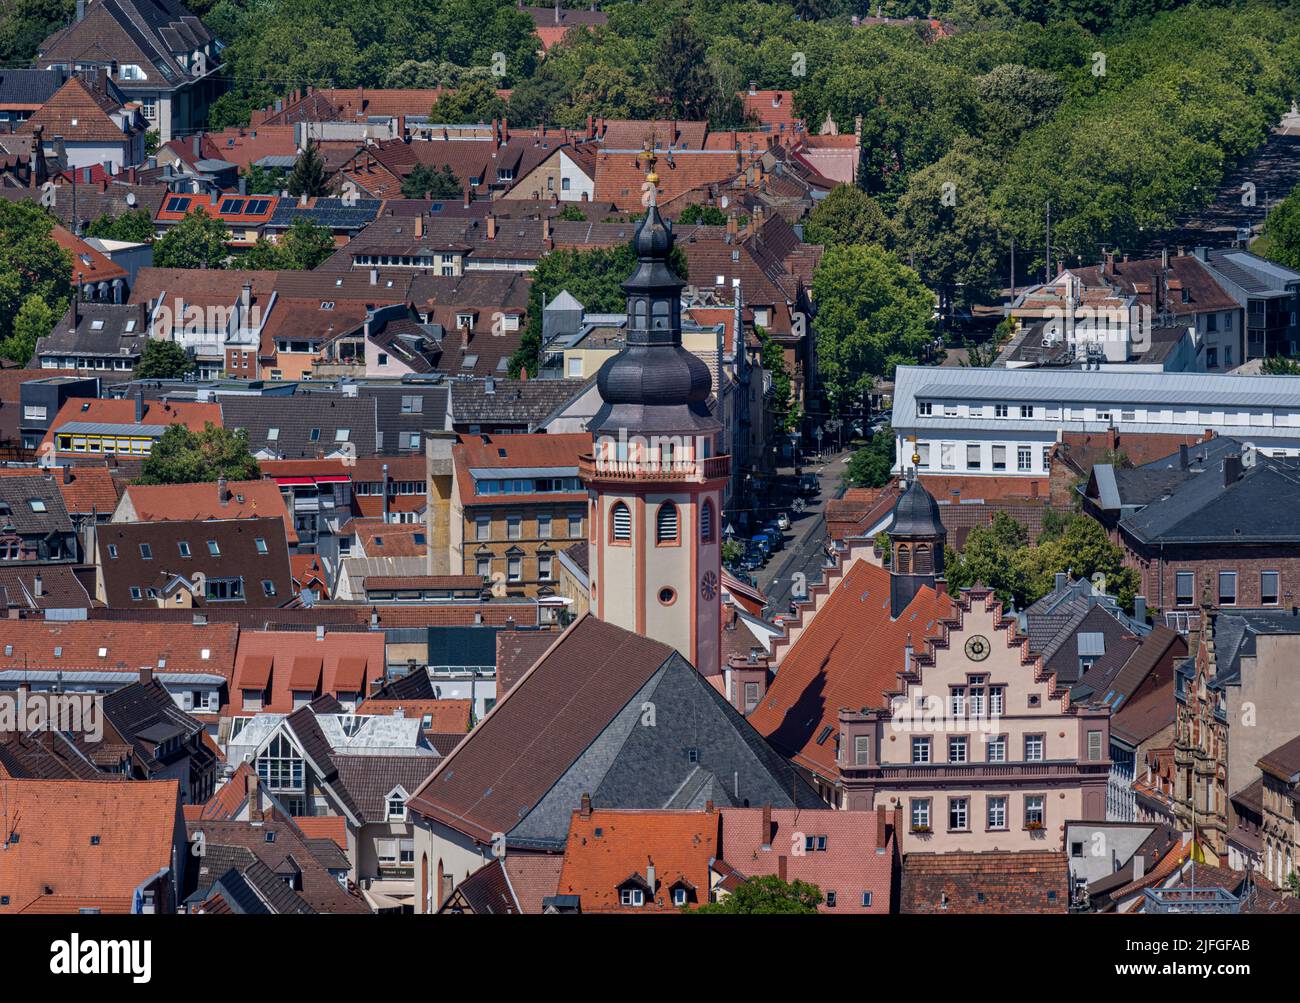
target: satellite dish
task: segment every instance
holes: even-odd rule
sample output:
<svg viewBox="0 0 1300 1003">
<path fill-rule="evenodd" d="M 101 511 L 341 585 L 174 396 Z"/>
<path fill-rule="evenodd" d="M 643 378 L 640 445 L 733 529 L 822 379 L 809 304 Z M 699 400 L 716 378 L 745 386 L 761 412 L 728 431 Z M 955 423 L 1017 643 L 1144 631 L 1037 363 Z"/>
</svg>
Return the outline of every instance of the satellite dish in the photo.
<svg viewBox="0 0 1300 1003">
<path fill-rule="evenodd" d="M 720 199 L 720 204 L 721 208 L 725 209 L 729 207 L 730 202 L 729 197 L 724 195 Z"/>
<path fill-rule="evenodd" d="M 135 194 L 132 192 L 128 192 L 125 197 L 126 204 L 130 207 L 135 207 L 137 200 Z"/>
</svg>

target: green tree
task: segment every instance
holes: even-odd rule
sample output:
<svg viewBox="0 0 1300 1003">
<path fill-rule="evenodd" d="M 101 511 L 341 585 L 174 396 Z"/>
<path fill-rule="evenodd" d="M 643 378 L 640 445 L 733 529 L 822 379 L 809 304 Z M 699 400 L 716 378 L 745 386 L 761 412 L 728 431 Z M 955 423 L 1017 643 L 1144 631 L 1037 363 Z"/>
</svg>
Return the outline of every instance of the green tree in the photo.
<svg viewBox="0 0 1300 1003">
<path fill-rule="evenodd" d="M 744 555 L 744 546 L 740 541 L 730 538 L 723 541 L 722 548 L 722 559 L 724 564 L 733 565 L 742 559 Z"/>
<path fill-rule="evenodd" d="M 1300 361 L 1278 356 L 1273 356 L 1263 360 L 1261 366 L 1261 373 L 1267 375 L 1300 375 Z"/>
<path fill-rule="evenodd" d="M 306 271 L 315 269 L 336 251 L 333 235 L 328 227 L 315 225 L 307 218 L 299 218 L 274 242 L 261 235 L 251 249 L 239 259 L 240 267 L 252 270 L 291 270 Z"/>
<path fill-rule="evenodd" d="M 154 243 L 153 262 L 156 267 L 169 268 L 198 268 L 223 269 L 230 252 L 228 246 L 230 233 L 223 220 L 210 215 L 200 208 L 195 208 Z"/>
<path fill-rule="evenodd" d="M 1027 600 L 1025 574 L 1019 555 L 1028 545 L 1028 533 L 1022 525 L 1005 512 L 996 512 L 990 526 L 978 526 L 971 529 L 960 552 L 947 558 L 945 565 L 945 576 L 951 589 L 967 588 L 982 584 L 992 589 L 1005 604 L 1013 602 L 1024 604 Z"/>
<path fill-rule="evenodd" d="M 677 223 L 685 225 L 704 225 L 725 226 L 727 222 L 727 216 L 716 206 L 693 203 L 683 209 L 678 218 Z"/>
<path fill-rule="evenodd" d="M 853 244 L 878 244 L 888 249 L 893 247 L 895 240 L 894 228 L 874 198 L 854 186 L 840 184 L 815 206 L 805 227 L 805 242 L 830 246 Z"/>
<path fill-rule="evenodd" d="M 800 409 L 795 400 L 794 387 L 783 347 L 773 339 L 767 331 L 760 326 L 756 326 L 756 333 L 760 343 L 760 365 L 771 376 L 773 426 L 775 431 L 790 432 L 798 428 L 802 417 Z"/>
<path fill-rule="evenodd" d="M 889 482 L 895 457 L 894 435 L 891 427 L 887 425 L 875 431 L 867 445 L 854 453 L 847 464 L 846 479 L 850 486 L 876 488 L 883 487 Z"/>
<path fill-rule="evenodd" d="M 816 914 L 818 905 L 823 901 L 822 891 L 816 885 L 797 880 L 788 882 L 774 875 L 766 875 L 747 880 L 720 902 L 706 904 L 690 911 L 694 914 Z"/>
<path fill-rule="evenodd" d="M 87 236 L 138 243 L 151 243 L 155 234 L 152 215 L 148 210 L 142 208 L 128 211 L 117 217 L 109 215 L 102 216 L 92 221 L 85 232 Z"/>
<path fill-rule="evenodd" d="M 1300 269 L 1300 186 L 1296 186 L 1291 193 L 1271 210 L 1266 219 L 1264 229 L 1268 257 L 1289 268 Z"/>
<path fill-rule="evenodd" d="M 21 308 L 34 296 L 57 317 L 64 311 L 71 294 L 71 256 L 52 239 L 54 219 L 35 203 L 30 201 L 14 202 L 0 199 L 0 342 L 16 334 L 15 323 Z M 37 306 L 28 307 L 30 322 L 35 323 L 45 313 Z M 25 328 L 23 346 L 31 330 Z M 21 345 L 12 345 L 14 352 L 21 352 Z"/>
<path fill-rule="evenodd" d="M 436 100 L 429 113 L 431 121 L 443 123 L 483 123 L 506 117 L 508 113 L 507 103 L 497 92 L 497 83 L 492 77 L 478 77 L 453 90 L 446 91 Z"/>
<path fill-rule="evenodd" d="M 580 222 L 587 222 L 587 216 L 578 205 L 570 204 L 565 206 L 557 216 L 556 219 L 561 221 Z"/>
<path fill-rule="evenodd" d="M 140 360 L 134 369 L 133 376 L 136 380 L 153 379 L 179 379 L 196 369 L 195 362 L 180 344 L 174 341 L 151 338 L 144 345 Z"/>
<path fill-rule="evenodd" d="M 325 163 L 317 145 L 313 140 L 309 139 L 305 147 L 299 155 L 288 178 L 287 189 L 292 197 L 299 198 L 305 195 L 310 198 L 328 195 L 330 188 Z"/>
<path fill-rule="evenodd" d="M 244 172 L 247 194 L 252 195 L 277 195 L 287 188 L 287 172 L 282 168 L 268 168 L 250 163 Z"/>
<path fill-rule="evenodd" d="M 33 293 L 24 300 L 13 323 L 13 334 L 0 341 L 0 357 L 17 363 L 21 366 L 26 366 L 32 361 L 39 339 L 49 335 L 60 315 L 37 294 Z"/>
<path fill-rule="evenodd" d="M 706 43 L 688 17 L 676 17 L 659 36 L 655 48 L 652 78 L 658 89 L 658 95 L 667 113 L 677 117 L 695 120 L 706 118 L 718 94 L 718 86 L 710 68 Z"/>
<path fill-rule="evenodd" d="M 892 372 L 897 364 L 918 361 L 932 338 L 933 294 L 925 288 L 916 272 L 878 245 L 852 245 L 830 248 L 824 254 L 813 276 L 813 298 L 817 306 L 815 325 L 818 348 L 819 374 L 836 412 L 871 387 L 874 378 Z"/>
<path fill-rule="evenodd" d="M 980 112 L 980 136 L 992 149 L 1003 149 L 1017 141 L 1022 133 L 1050 119 L 1065 97 L 1065 86 L 1057 76 L 1049 71 L 1027 67 L 1019 64 L 1002 64 L 974 81 Z"/>
<path fill-rule="evenodd" d="M 249 450 L 246 430 L 226 429 L 207 422 L 202 432 L 196 433 L 179 424 L 169 426 L 146 459 L 137 484 L 172 484 L 212 482 L 223 476 L 230 481 L 257 479 L 260 475 L 258 463 Z"/>
<path fill-rule="evenodd" d="M 967 303 L 988 297 L 997 285 L 1000 238 L 986 195 L 994 165 L 967 149 L 955 149 L 914 176 L 899 204 L 895 222 L 899 232 L 900 252 L 914 265 L 925 283 L 939 293 L 941 310 L 946 311 L 957 302 Z"/>
<path fill-rule="evenodd" d="M 610 249 L 575 250 L 563 249 L 550 252 L 541 259 L 533 273 L 529 297 L 528 322 L 518 347 L 509 360 L 509 375 L 516 379 L 523 368 L 536 375 L 540 361 L 543 305 L 566 289 L 591 312 L 615 312 L 625 308 L 627 296 L 621 285 L 635 271 L 637 259 L 630 242 Z M 680 247 L 674 247 L 670 257 L 670 265 L 679 277 L 685 279 L 689 276 L 686 259 Z"/>
<path fill-rule="evenodd" d="M 401 191 L 404 198 L 417 199 L 431 198 L 436 199 L 454 198 L 462 193 L 461 182 L 448 164 L 436 169 L 426 164 L 419 164 L 401 181 Z"/>
</svg>

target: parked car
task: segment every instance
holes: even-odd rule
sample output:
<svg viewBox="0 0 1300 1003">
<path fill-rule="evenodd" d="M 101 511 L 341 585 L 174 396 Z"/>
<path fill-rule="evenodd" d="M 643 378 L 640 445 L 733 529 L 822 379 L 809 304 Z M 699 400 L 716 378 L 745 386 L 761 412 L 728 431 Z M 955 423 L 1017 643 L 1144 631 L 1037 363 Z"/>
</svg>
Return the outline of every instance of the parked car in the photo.
<svg viewBox="0 0 1300 1003">
<path fill-rule="evenodd" d="M 778 513 L 774 521 L 778 528 L 783 531 L 788 531 L 791 526 L 790 518 L 784 513 Z"/>
<path fill-rule="evenodd" d="M 760 548 L 755 547 L 747 550 L 740 562 L 740 567 L 746 571 L 757 571 L 763 567 L 765 560 L 765 556 Z"/>
<path fill-rule="evenodd" d="M 750 544 L 762 551 L 765 557 L 771 552 L 773 548 L 771 540 L 766 533 L 760 532 L 751 537 Z"/>
<path fill-rule="evenodd" d="M 762 533 L 767 536 L 771 542 L 772 549 L 775 551 L 783 550 L 785 546 L 785 538 L 779 527 L 775 523 L 771 523 L 763 527 Z"/>
<path fill-rule="evenodd" d="M 820 492 L 820 482 L 816 474 L 807 473 L 800 476 L 799 485 L 799 490 L 801 494 L 807 497 L 816 497 Z"/>
</svg>

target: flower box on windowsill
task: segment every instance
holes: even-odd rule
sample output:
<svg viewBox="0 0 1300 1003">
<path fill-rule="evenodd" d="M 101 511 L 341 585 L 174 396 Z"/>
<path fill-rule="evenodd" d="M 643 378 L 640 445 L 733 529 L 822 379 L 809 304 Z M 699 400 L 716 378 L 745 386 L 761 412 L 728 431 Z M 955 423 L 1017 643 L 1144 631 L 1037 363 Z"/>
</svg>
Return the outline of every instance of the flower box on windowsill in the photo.
<svg viewBox="0 0 1300 1003">
<path fill-rule="evenodd" d="M 931 827 L 926 825 L 913 825 L 910 830 L 912 834 L 921 835 L 929 835 L 932 831 Z"/>
<path fill-rule="evenodd" d="M 1045 829 L 1044 823 L 1037 821 L 1030 821 L 1025 823 L 1025 829 L 1032 832 L 1041 831 Z"/>
</svg>

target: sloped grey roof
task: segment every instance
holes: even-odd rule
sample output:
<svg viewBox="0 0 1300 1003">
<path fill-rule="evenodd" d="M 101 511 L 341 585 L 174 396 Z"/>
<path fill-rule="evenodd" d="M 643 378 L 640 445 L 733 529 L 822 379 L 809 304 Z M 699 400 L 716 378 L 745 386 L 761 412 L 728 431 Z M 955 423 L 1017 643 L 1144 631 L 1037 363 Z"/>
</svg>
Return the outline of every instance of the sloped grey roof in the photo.
<svg viewBox="0 0 1300 1003">
<path fill-rule="evenodd" d="M 58 485 L 40 473 L 29 476 L 0 477 L 0 503 L 9 508 L 8 515 L 0 515 L 0 523 L 7 520 L 12 523 L 15 531 L 22 535 L 57 533 L 63 535 L 74 531 Z M 44 504 L 44 512 L 35 511 L 32 506 L 33 500 Z"/>
</svg>

